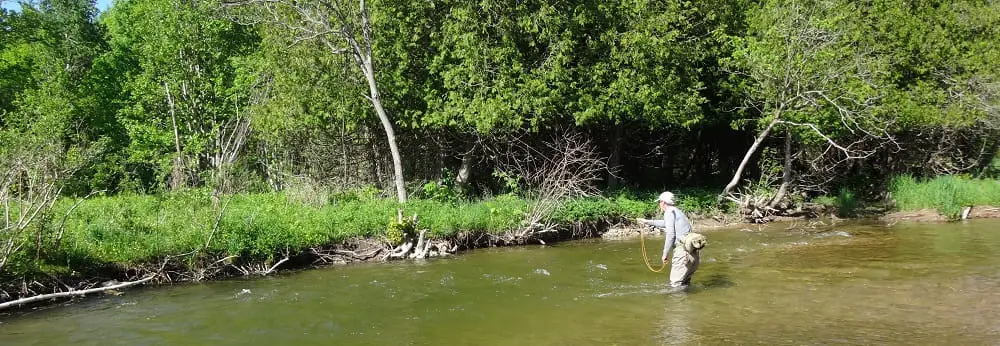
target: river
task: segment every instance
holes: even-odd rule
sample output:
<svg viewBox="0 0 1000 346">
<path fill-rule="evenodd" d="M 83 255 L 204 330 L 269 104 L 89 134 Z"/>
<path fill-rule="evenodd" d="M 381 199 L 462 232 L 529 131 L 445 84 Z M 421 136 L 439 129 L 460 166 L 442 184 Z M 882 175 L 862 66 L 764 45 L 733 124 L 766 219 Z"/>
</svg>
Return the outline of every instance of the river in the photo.
<svg viewBox="0 0 1000 346">
<path fill-rule="evenodd" d="M 641 260 L 639 241 L 582 240 L 539 246 L 476 250 L 450 258 L 425 261 L 351 265 L 293 272 L 272 277 L 130 290 L 121 296 L 103 295 L 28 312 L 0 315 L 0 345 L 565 345 L 758 344 L 1000 344 L 1000 220 L 975 220 L 963 223 L 891 225 L 853 222 L 833 226 L 777 223 L 758 228 L 705 231 L 711 244 L 702 253 L 702 264 L 686 293 L 669 293 L 666 274 L 650 273 Z M 663 237 L 652 243 L 651 258 L 658 259 Z"/>
</svg>

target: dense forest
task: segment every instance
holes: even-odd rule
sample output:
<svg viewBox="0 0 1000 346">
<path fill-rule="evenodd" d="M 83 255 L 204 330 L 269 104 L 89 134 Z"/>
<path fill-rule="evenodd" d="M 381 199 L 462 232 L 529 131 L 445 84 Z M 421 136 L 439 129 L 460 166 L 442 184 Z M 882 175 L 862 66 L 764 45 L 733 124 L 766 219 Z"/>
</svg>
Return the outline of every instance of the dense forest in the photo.
<svg viewBox="0 0 1000 346">
<path fill-rule="evenodd" d="M 292 183 L 344 188 L 374 186 L 403 201 L 425 182 L 451 178 L 479 193 L 503 189 L 512 174 L 498 168 L 528 151 L 545 155 L 550 143 L 575 133 L 608 162 L 601 186 L 643 188 L 710 185 L 730 194 L 749 182 L 798 193 L 826 192 L 844 184 L 875 193 L 893 175 L 992 174 L 1000 144 L 1000 64 L 1000 5 L 993 1 L 513 1 L 185 1 L 119 0 L 100 14 L 91 0 L 21 2 L 22 11 L 4 11 L 0 20 L 0 149 L 5 191 L 33 184 L 37 190 L 50 183 L 64 195 L 129 192 L 152 193 L 188 187 L 209 187 L 221 193 L 280 190 Z"/>
</svg>

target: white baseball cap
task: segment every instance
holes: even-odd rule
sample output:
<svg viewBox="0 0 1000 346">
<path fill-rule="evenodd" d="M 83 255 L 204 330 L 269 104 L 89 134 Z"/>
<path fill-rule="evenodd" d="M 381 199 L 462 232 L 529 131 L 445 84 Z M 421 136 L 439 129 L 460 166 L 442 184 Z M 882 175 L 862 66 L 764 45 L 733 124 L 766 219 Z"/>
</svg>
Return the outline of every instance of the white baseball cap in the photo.
<svg viewBox="0 0 1000 346">
<path fill-rule="evenodd" d="M 674 194 L 668 191 L 669 192 L 664 192 L 659 195 L 658 200 L 666 203 L 670 205 L 674 205 Z"/>
</svg>

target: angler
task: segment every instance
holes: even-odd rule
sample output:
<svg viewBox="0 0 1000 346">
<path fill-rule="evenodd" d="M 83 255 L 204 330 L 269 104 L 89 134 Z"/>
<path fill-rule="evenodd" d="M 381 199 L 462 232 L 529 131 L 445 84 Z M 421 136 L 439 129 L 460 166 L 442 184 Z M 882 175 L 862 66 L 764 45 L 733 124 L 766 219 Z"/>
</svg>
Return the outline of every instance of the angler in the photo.
<svg viewBox="0 0 1000 346">
<path fill-rule="evenodd" d="M 673 255 L 671 259 L 670 286 L 679 289 L 684 289 L 689 285 L 691 278 L 697 269 L 700 261 L 700 250 L 707 245 L 707 240 L 703 235 L 693 232 L 691 224 L 685 214 L 675 206 L 674 194 L 670 192 L 662 192 L 658 198 L 659 207 L 663 214 L 662 220 L 636 219 L 639 223 L 664 229 L 666 236 L 662 256 L 663 266 L 658 270 L 653 269 L 649 264 L 645 252 L 645 247 L 643 239 L 643 256 L 648 267 L 655 272 L 659 272 L 666 266 L 669 252 L 673 248 Z"/>
</svg>

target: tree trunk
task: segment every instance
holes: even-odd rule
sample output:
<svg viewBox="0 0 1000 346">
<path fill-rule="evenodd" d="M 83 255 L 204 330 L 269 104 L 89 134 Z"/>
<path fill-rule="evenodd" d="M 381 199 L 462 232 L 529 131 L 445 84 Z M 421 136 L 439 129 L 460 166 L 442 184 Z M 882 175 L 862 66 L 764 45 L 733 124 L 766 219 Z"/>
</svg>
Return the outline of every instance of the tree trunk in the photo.
<svg viewBox="0 0 1000 346">
<path fill-rule="evenodd" d="M 992 142 L 986 150 L 981 154 L 979 162 L 977 165 L 977 172 L 976 176 L 979 178 L 984 178 L 990 171 L 990 167 L 994 159 L 1000 158 L 1000 131 L 993 131 L 997 134 L 993 138 Z"/>
<path fill-rule="evenodd" d="M 608 187 L 613 189 L 618 187 L 620 183 L 619 179 L 616 173 L 620 171 L 621 144 L 622 130 L 622 124 L 615 124 L 612 141 L 612 148 L 608 168 Z"/>
<path fill-rule="evenodd" d="M 179 134 L 175 112 L 175 106 L 168 83 L 164 82 L 164 86 L 171 119 L 174 138 L 175 143 L 176 157 L 173 163 L 170 185 L 171 189 L 175 189 L 183 186 L 185 182 L 184 162 L 179 138 Z"/>
<path fill-rule="evenodd" d="M 370 91 L 370 95 L 369 99 L 374 107 L 384 130 L 389 145 L 393 163 L 394 173 L 394 181 L 397 193 L 397 198 L 400 203 L 405 203 L 407 200 L 407 193 L 405 189 L 401 156 L 399 151 L 393 126 L 384 109 L 381 103 L 380 98 L 375 79 L 374 70 L 369 56 L 361 58 L 362 63 L 361 67 L 369 86 Z"/>
<path fill-rule="evenodd" d="M 782 182 L 776 194 L 770 204 L 770 208 L 775 208 L 784 197 L 791 182 L 792 174 L 792 154 L 791 150 L 792 138 L 792 133 L 790 128 L 786 128 L 785 155 L 785 159 L 782 178 Z"/>
<path fill-rule="evenodd" d="M 463 188 L 467 187 L 471 178 L 471 174 L 473 157 L 473 151 L 469 150 L 462 155 L 461 165 L 458 171 L 456 178 L 456 182 Z"/>
<path fill-rule="evenodd" d="M 752 155 L 756 152 L 761 143 L 766 139 L 769 133 L 779 121 L 784 105 L 782 105 L 776 110 L 776 114 L 774 118 L 760 134 L 752 145 L 745 154 L 732 179 L 727 185 L 719 197 L 724 197 L 728 196 L 738 183 L 742 177 L 743 172 Z"/>
<path fill-rule="evenodd" d="M 342 158 L 342 168 L 343 172 L 342 183 L 342 188 L 346 189 L 350 187 L 349 156 L 347 142 L 347 126 L 346 115 L 342 115 L 341 118 L 342 121 L 341 126 L 341 134 L 340 139 Z"/>
</svg>

